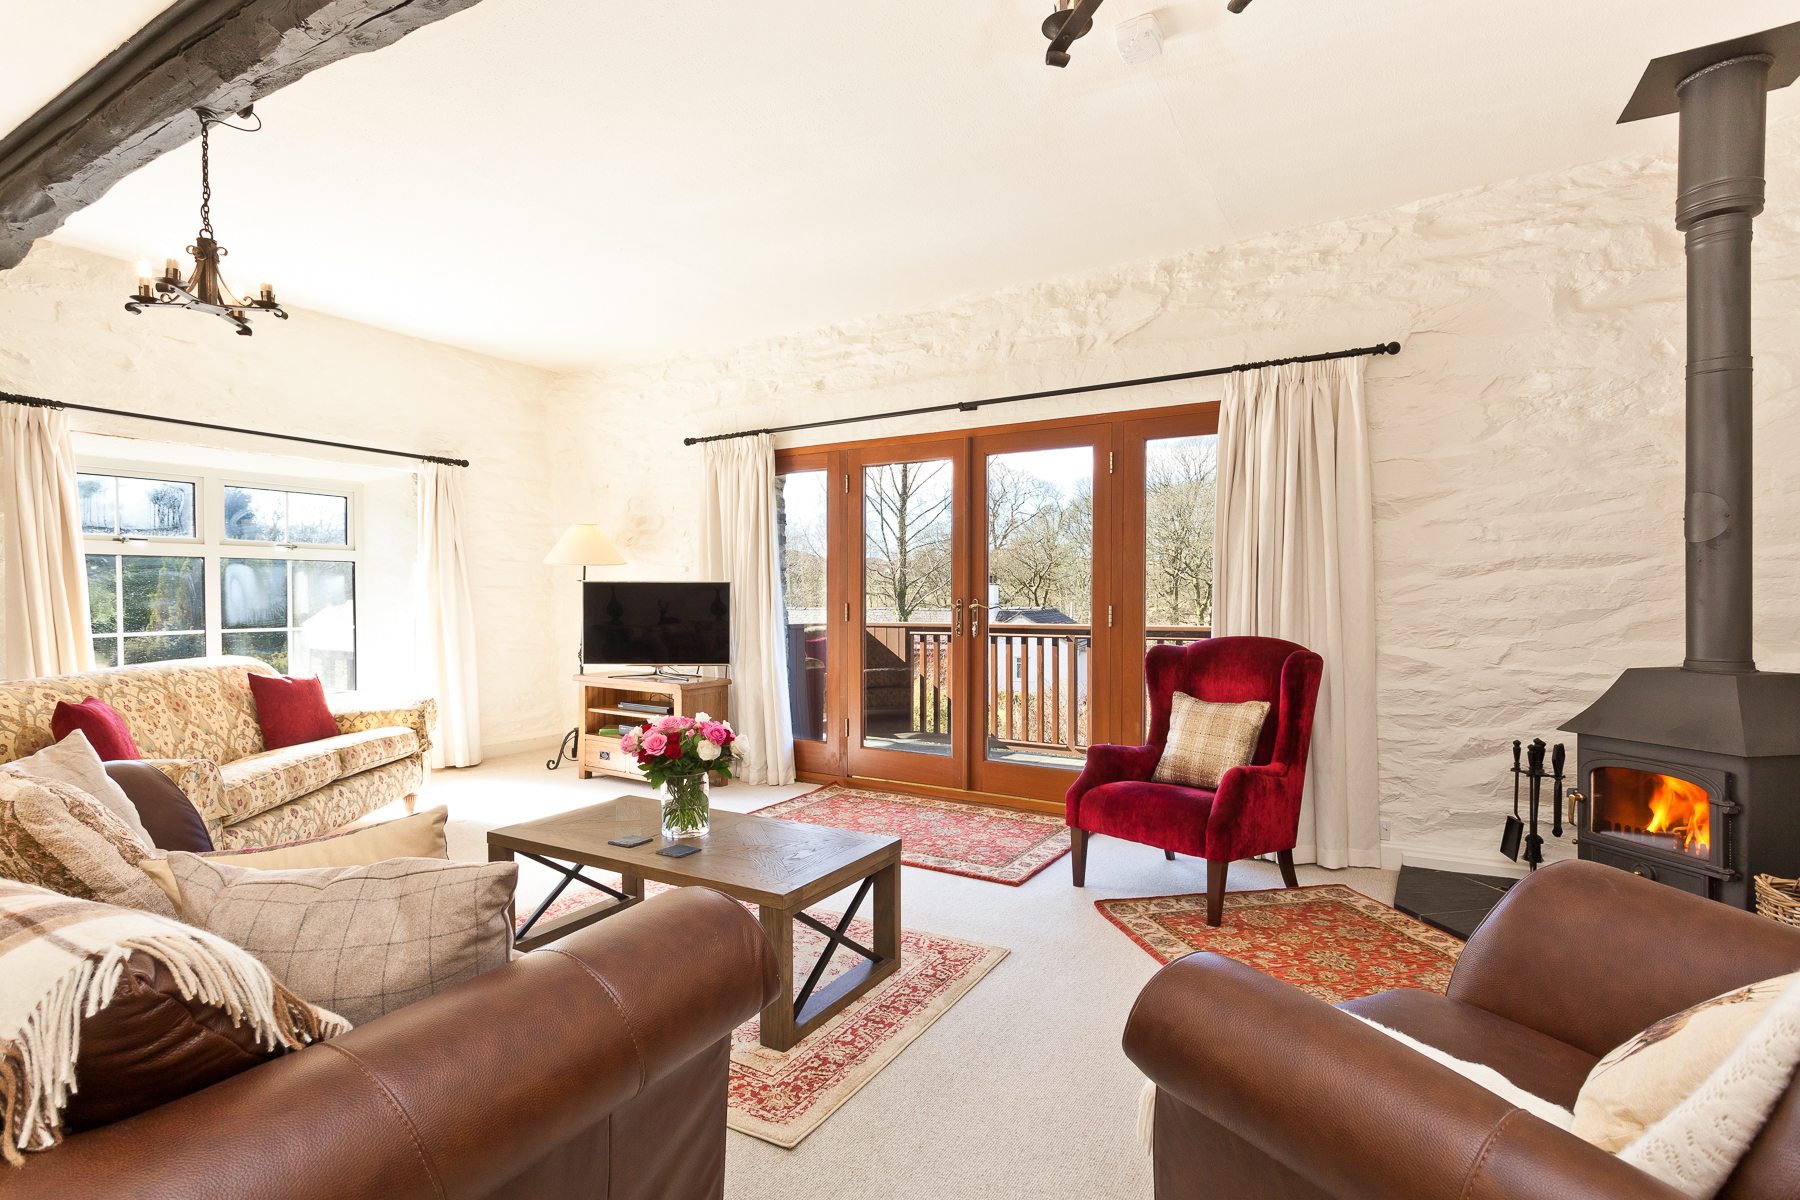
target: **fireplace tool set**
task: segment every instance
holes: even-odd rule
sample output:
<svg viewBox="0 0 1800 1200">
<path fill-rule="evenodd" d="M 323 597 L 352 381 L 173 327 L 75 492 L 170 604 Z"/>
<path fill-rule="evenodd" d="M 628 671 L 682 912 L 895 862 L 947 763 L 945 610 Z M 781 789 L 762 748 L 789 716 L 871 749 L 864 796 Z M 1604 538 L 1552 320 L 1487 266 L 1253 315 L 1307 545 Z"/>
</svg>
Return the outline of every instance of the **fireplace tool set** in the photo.
<svg viewBox="0 0 1800 1200">
<path fill-rule="evenodd" d="M 1527 747 L 1517 740 L 1512 741 L 1513 809 L 1505 821 L 1500 850 L 1511 860 L 1520 861 L 1522 843 L 1524 860 L 1534 872 L 1543 861 L 1543 837 L 1540 831 L 1540 815 L 1544 781 L 1551 781 L 1551 836 L 1561 838 L 1565 831 L 1565 801 L 1567 805 L 1567 824 L 1571 833 L 1576 823 L 1576 805 L 1584 798 L 1580 792 L 1571 789 L 1565 792 L 1566 747 L 1560 743 L 1548 748 L 1542 739 L 1534 739 Z M 1526 816 L 1521 816 L 1521 784 L 1526 784 L 1527 801 Z M 1549 770 L 1545 770 L 1547 750 Z"/>
</svg>

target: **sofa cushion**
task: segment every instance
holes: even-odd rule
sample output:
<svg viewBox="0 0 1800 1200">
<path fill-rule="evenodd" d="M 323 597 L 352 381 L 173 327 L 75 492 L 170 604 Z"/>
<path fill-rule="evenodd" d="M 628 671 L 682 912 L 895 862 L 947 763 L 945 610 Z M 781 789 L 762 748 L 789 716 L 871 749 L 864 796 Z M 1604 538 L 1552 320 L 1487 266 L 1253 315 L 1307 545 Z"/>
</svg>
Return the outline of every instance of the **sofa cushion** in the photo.
<svg viewBox="0 0 1800 1200">
<path fill-rule="evenodd" d="M 7 765 L 0 770 L 46 779 L 71 786 L 97 800 L 124 823 L 138 841 L 148 849 L 155 845 L 131 799 L 111 777 L 107 767 L 96 754 L 83 731 L 77 728 L 49 747 Z"/>
<path fill-rule="evenodd" d="M 511 899 L 518 872 L 516 863 L 458 863 L 427 859 L 391 859 L 370 866 L 260 871 L 176 851 L 167 860 L 178 882 L 182 917 L 251 952 L 300 996 L 360 1024 L 508 962 L 513 943 Z"/>
<path fill-rule="evenodd" d="M 272 750 L 316 741 L 336 735 L 339 731 L 326 701 L 321 681 L 316 677 L 267 676 L 251 673 L 246 676 L 254 700 L 265 749 Z"/>
<path fill-rule="evenodd" d="M 140 865 L 154 852 L 139 843 L 127 827 L 98 801 L 66 784 L 0 771 L 0 877 L 82 899 L 104 901 L 172 916 L 173 910 L 163 891 L 146 876 Z"/>
<path fill-rule="evenodd" d="M 337 749 L 341 776 L 349 776 L 417 754 L 420 750 L 419 737 L 413 729 L 397 726 L 389 726 L 334 736 L 325 740 Z"/>
<path fill-rule="evenodd" d="M 415 814 L 310 838 L 238 851 L 215 851 L 206 855 L 209 861 L 266 870 L 372 865 L 393 858 L 449 859 L 446 834 L 447 808 L 438 807 Z"/>
<path fill-rule="evenodd" d="M 162 850 L 211 851 L 214 846 L 204 818 L 182 787 L 156 766 L 142 761 L 122 761 L 104 764 L 107 775 L 123 792 L 136 812 L 152 846 Z"/>
<path fill-rule="evenodd" d="M 221 769 L 224 811 L 218 814 L 226 825 L 255 816 L 330 784 L 341 775 L 341 766 L 334 738 L 255 754 L 223 765 Z"/>
<path fill-rule="evenodd" d="M 342 778 L 319 791 L 214 832 L 215 847 L 224 850 L 241 850 L 310 838 L 332 832 L 407 795 L 417 792 L 423 783 L 425 770 L 421 757 L 414 756 Z"/>
<path fill-rule="evenodd" d="M 1386 1028 L 1402 1032 L 1457 1059 L 1490 1066 L 1520 1088 L 1564 1108 L 1571 1108 L 1596 1059 L 1582 1050 L 1494 1014 L 1435 993 L 1398 988 L 1342 1003 L 1338 1007 Z"/>
<path fill-rule="evenodd" d="M 88 696 L 79 702 L 59 701 L 51 714 L 51 730 L 60 743 L 73 733 L 79 730 L 102 761 L 137 759 L 141 756 L 123 717 L 107 703 L 93 696 Z"/>
</svg>

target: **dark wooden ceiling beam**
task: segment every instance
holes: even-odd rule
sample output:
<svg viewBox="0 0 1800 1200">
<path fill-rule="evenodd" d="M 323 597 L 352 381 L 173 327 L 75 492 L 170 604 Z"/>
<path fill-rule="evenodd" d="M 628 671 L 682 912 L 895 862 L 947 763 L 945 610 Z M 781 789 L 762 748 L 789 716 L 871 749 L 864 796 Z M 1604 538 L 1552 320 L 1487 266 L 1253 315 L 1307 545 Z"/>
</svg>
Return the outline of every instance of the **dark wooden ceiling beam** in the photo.
<svg viewBox="0 0 1800 1200">
<path fill-rule="evenodd" d="M 180 0 L 0 141 L 0 271 L 18 265 L 34 244 L 135 170 L 198 136 L 197 108 L 233 113 L 334 61 L 386 47 L 415 30 L 473 6 L 480 0 Z"/>
</svg>

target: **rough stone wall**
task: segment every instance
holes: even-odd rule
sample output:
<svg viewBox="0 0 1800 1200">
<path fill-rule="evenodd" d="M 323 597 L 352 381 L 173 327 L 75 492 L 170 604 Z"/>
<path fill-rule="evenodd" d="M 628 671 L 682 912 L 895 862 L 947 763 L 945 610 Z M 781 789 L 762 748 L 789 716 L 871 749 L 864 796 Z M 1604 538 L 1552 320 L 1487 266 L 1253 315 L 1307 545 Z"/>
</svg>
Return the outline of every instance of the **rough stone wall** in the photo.
<svg viewBox="0 0 1800 1200">
<path fill-rule="evenodd" d="M 1674 164 L 1668 155 L 1614 161 L 1426 200 L 1371 216 L 758 343 L 725 352 L 563 380 L 555 399 L 574 435 L 557 443 L 558 516 L 602 521 L 614 530 L 631 565 L 614 573 L 648 578 L 692 573 L 702 480 L 700 451 L 681 447 L 680 437 L 1090 382 L 1400 339 L 1404 354 L 1369 364 L 1377 552 L 1381 797 L 1387 840 L 1416 861 L 1495 866 L 1509 740 L 1554 733 L 1626 666 L 1679 663 L 1682 652 L 1683 275 L 1680 237 L 1672 227 Z M 1800 414 L 1795 404 L 1800 341 L 1800 120 L 1773 128 L 1769 211 L 1759 222 L 1757 243 L 1758 651 L 1763 667 L 1800 669 Z M 1218 399 L 1217 380 L 783 437 L 788 445 Z"/>
<path fill-rule="evenodd" d="M 540 563 L 555 536 L 544 456 L 548 373 L 306 311 L 285 323 L 262 321 L 254 338 L 239 338 L 221 321 L 188 314 L 127 314 L 121 307 L 132 283 L 130 265 L 51 242 L 42 242 L 19 267 L 0 275 L 0 390 L 469 459 L 465 485 L 470 576 L 479 627 L 480 700 L 484 741 L 490 746 L 544 736 L 566 719 L 567 635 L 558 640 L 548 622 L 556 576 Z M 216 436 L 74 413 L 77 430 L 233 447 L 256 453 L 294 453 L 277 442 Z M 373 639 L 412 638 L 405 611 L 364 603 L 358 613 L 365 652 Z M 413 527 L 406 523 L 402 535 L 366 552 L 413 557 Z M 410 680 L 364 680 L 382 687 L 411 688 Z M 391 501 L 396 489 L 383 485 L 379 495 Z"/>
</svg>

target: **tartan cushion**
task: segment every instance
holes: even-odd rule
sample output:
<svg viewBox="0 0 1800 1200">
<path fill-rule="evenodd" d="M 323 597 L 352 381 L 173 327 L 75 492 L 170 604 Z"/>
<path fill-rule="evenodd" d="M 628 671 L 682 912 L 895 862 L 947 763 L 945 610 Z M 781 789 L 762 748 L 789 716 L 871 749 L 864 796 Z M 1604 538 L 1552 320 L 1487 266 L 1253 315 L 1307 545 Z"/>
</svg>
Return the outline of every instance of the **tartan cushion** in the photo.
<svg viewBox="0 0 1800 1200">
<path fill-rule="evenodd" d="M 515 863 L 461 863 L 435 859 L 397 858 L 366 866 L 258 870 L 173 851 L 166 860 L 178 884 L 181 918 L 248 950 L 297 995 L 359 1024 L 417 1001 L 509 961 L 513 938 L 509 908 L 518 871 Z"/>
<path fill-rule="evenodd" d="M 1272 704 L 1264 700 L 1230 704 L 1206 702 L 1179 691 L 1173 694 L 1168 738 L 1153 775 L 1154 781 L 1215 790 L 1228 770 L 1251 762 L 1263 724 Z"/>
</svg>

